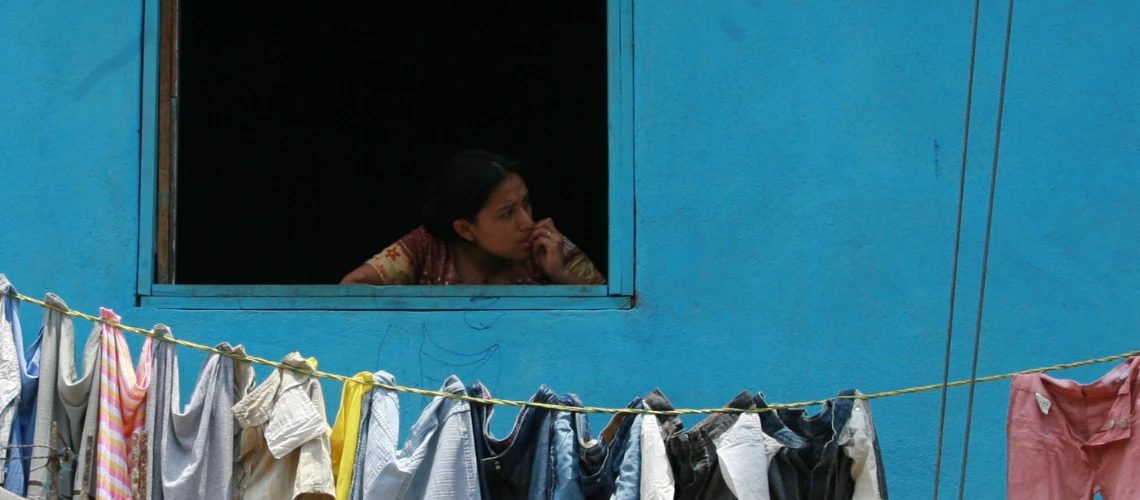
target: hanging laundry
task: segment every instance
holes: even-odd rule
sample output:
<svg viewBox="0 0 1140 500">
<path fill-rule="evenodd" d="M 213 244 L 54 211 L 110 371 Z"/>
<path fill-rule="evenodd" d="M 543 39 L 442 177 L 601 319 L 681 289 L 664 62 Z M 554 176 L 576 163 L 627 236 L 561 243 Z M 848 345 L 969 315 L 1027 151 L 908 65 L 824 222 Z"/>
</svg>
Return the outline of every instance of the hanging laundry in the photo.
<svg viewBox="0 0 1140 500">
<path fill-rule="evenodd" d="M 642 419 L 641 436 L 641 446 L 640 499 L 645 500 L 672 500 L 675 495 L 674 475 L 669 460 L 666 443 L 668 437 L 681 432 L 683 425 L 677 415 L 661 415 Z M 659 389 L 655 389 L 643 399 L 643 406 L 654 411 L 671 411 L 675 409 Z"/>
<path fill-rule="evenodd" d="M 552 410 L 529 406 L 521 409 L 510 435 L 504 439 L 497 439 L 490 433 L 490 421 L 495 407 L 482 403 L 471 403 L 475 446 L 482 498 L 489 500 L 526 499 L 548 494 L 552 487 L 550 443 L 553 420 Z M 543 384 L 529 401 L 553 404 L 559 400 L 558 396 Z M 486 399 L 491 397 L 489 390 L 477 381 L 468 388 L 468 393 L 472 396 Z"/>
<path fill-rule="evenodd" d="M 634 414 L 620 413 L 615 415 L 595 440 L 589 435 L 588 426 L 578 425 L 579 431 L 586 430 L 577 436 L 578 472 L 577 484 L 565 484 L 565 474 L 556 475 L 555 491 L 568 490 L 573 493 L 580 489 L 582 497 L 589 500 L 603 500 L 633 498 L 640 498 L 640 441 L 641 423 Z M 627 407 L 639 409 L 645 407 L 642 398 L 635 398 Z M 579 403 L 575 397 L 574 402 Z"/>
<path fill-rule="evenodd" d="M 806 439 L 787 428 L 781 420 L 776 411 L 768 411 L 757 414 L 764 432 L 775 440 L 780 446 L 771 457 L 768 469 L 769 492 L 771 500 L 796 500 L 807 499 L 810 489 L 810 469 L 805 461 L 804 455 L 810 455 L 810 448 Z M 757 393 L 754 397 L 754 403 L 757 408 L 768 408 L 762 393 Z"/>
<path fill-rule="evenodd" d="M 1095 382 L 1083 385 L 1073 380 L 1058 379 L 1039 373 L 1017 375 L 1012 380 L 1007 425 L 1007 498 L 1013 500 L 1087 499 L 1098 493 L 1107 500 L 1139 498 L 1140 484 L 1137 474 L 1137 459 L 1140 455 L 1140 439 L 1132 439 L 1133 428 L 1138 423 L 1135 415 L 1140 387 L 1140 357 L 1134 357 L 1115 367 Z"/>
<path fill-rule="evenodd" d="M 887 500 L 888 496 L 884 468 L 869 402 L 864 399 L 856 399 L 852 408 L 852 416 L 847 425 L 840 433 L 839 443 L 843 448 L 844 452 L 852 461 L 852 476 L 855 482 L 853 493 L 853 500 Z M 856 389 L 854 395 L 862 395 Z"/>
<path fill-rule="evenodd" d="M 758 474 L 757 471 L 768 471 L 773 456 L 782 446 L 771 437 L 763 433 L 758 414 L 741 414 L 728 430 L 713 441 L 718 459 L 718 468 L 724 484 L 731 495 L 720 494 L 727 498 L 752 499 L 770 499 L 770 494 L 767 474 Z"/>
<path fill-rule="evenodd" d="M 370 420 L 373 394 L 377 391 L 373 390 L 365 392 L 362 398 L 361 405 L 361 421 L 358 436 L 350 491 L 349 496 L 349 500 L 362 500 L 364 493 L 363 486 L 364 482 L 366 455 L 369 425 Z M 373 374 L 374 380 L 377 375 Z"/>
<path fill-rule="evenodd" d="M 145 488 L 146 471 L 142 470 L 146 464 L 145 401 L 150 382 L 154 339 L 148 337 L 144 342 L 137 369 L 134 368 L 129 348 L 121 330 L 103 323 L 101 338 L 102 351 L 101 355 L 102 373 L 97 439 L 96 464 L 96 497 L 101 499 L 130 500 L 136 487 Z M 101 318 L 118 324 L 121 318 L 109 309 L 101 308 Z"/>
<path fill-rule="evenodd" d="M 424 500 L 477 499 L 482 496 L 476 464 L 475 434 L 472 425 L 470 404 L 465 401 L 439 396 L 432 399 L 412 427 L 403 448 L 397 451 L 395 445 L 399 429 L 399 405 L 395 392 L 376 387 L 373 391 L 373 410 L 369 425 L 363 498 L 370 500 Z M 445 380 L 440 392 L 463 395 L 467 393 L 461 380 L 453 375 Z M 394 376 L 385 372 L 377 372 L 377 381 L 391 385 L 395 384 Z"/>
<path fill-rule="evenodd" d="M 603 499 L 622 500 L 639 497 L 640 459 L 640 422 L 635 414 L 616 414 L 601 432 L 598 440 L 592 441 L 583 454 L 586 458 L 585 463 L 590 473 L 584 472 L 581 481 L 584 494 L 587 499 Z M 645 408 L 642 398 L 636 398 L 628 407 L 635 409 Z"/>
<path fill-rule="evenodd" d="M 239 403 L 235 403 L 233 408 L 235 421 L 234 452 L 231 462 L 232 475 L 230 480 L 231 488 L 231 500 L 240 500 L 243 495 L 242 488 L 247 472 L 243 467 L 243 456 L 248 463 L 252 460 L 243 453 L 259 448 L 257 446 L 244 444 L 243 438 L 248 438 L 250 443 L 257 444 L 264 450 L 264 438 L 259 431 L 252 429 L 243 429 L 237 416 L 236 409 Z M 239 402 L 247 398 L 252 393 L 256 386 L 256 375 L 252 363 L 235 363 L 234 375 L 235 391 L 234 399 Z M 314 496 L 322 499 L 321 495 Z"/>
<path fill-rule="evenodd" d="M 775 438 L 788 452 L 777 452 L 774 460 L 787 460 L 793 465 L 776 468 L 788 475 L 778 480 L 784 488 L 795 488 L 797 497 L 786 493 L 781 498 L 888 500 L 885 475 L 868 403 L 864 399 L 859 412 L 854 411 L 856 401 L 850 397 L 862 395 L 856 389 L 840 391 L 838 398 L 827 401 L 816 415 L 808 416 L 803 409 L 781 409 L 776 412 L 779 422 L 767 421 L 765 432 Z M 789 439 L 783 429 L 793 432 L 800 440 Z M 758 407 L 764 404 L 762 394 L 754 397 Z M 857 419 L 862 423 L 850 426 L 850 422 Z M 874 470 L 875 474 L 864 474 L 864 470 Z"/>
<path fill-rule="evenodd" d="M 592 439 L 587 414 L 559 410 L 555 415 L 552 426 L 554 435 L 552 444 L 554 467 L 554 488 L 551 500 L 585 500 L 581 486 L 580 451 L 580 438 L 582 444 Z M 574 394 L 569 394 L 561 398 L 560 405 L 583 407 L 581 402 Z"/>
<path fill-rule="evenodd" d="M 33 444 L 34 439 L 41 351 L 42 332 L 24 353 L 22 331 L 18 328 L 19 322 L 18 316 L 14 316 L 13 325 L 13 335 L 17 355 L 16 368 L 18 369 L 21 383 L 16 413 L 9 435 L 8 444 L 12 447 L 5 463 L 3 488 L 18 495 L 25 495 L 27 491 L 27 483 L 33 449 L 27 447 Z"/>
<path fill-rule="evenodd" d="M 396 456 L 398 442 L 400 403 L 396 392 L 374 387 L 370 394 L 370 404 L 366 421 L 362 422 L 362 431 L 366 436 L 364 448 L 358 451 L 357 460 L 362 460 L 363 464 L 359 499 L 376 499 L 382 487 L 381 478 L 393 474 L 397 467 Z M 395 386 L 395 377 L 385 371 L 378 371 L 372 375 L 375 382 Z"/>
<path fill-rule="evenodd" d="M 337 500 L 348 500 L 351 489 L 352 477 L 355 466 L 356 449 L 362 417 L 362 404 L 364 394 L 371 390 L 372 374 L 368 372 L 362 372 L 357 374 L 343 386 L 341 403 L 331 432 L 332 460 Z"/>
<path fill-rule="evenodd" d="M 644 415 L 637 415 L 632 417 L 632 423 L 625 442 L 624 451 L 618 471 L 613 494 L 610 500 L 637 500 L 640 496 L 640 485 L 641 431 Z"/>
<path fill-rule="evenodd" d="M 22 382 L 20 368 L 21 348 L 17 347 L 16 339 L 19 339 L 22 346 L 22 333 L 19 317 L 19 300 L 9 295 L 0 295 L 0 440 L 6 445 L 14 424 L 19 404 Z M 1 464 L 6 464 L 9 453 L 7 446 L 0 448 L 0 485 L 5 479 L 6 467 Z M 0 274 L 0 294 L 16 293 L 17 291 L 4 274 Z"/>
<path fill-rule="evenodd" d="M 231 482 L 233 475 L 235 428 L 232 408 L 235 403 L 235 363 L 249 363 L 215 353 L 209 355 L 200 370 L 196 386 L 185 409 L 180 411 L 180 401 L 178 359 L 174 343 L 161 342 L 155 348 L 153 373 L 147 400 L 147 432 L 150 442 L 147 499 L 188 499 L 225 498 L 232 495 Z M 216 346 L 219 351 L 244 355 L 244 346 L 231 347 L 227 342 Z M 172 338 L 169 328 L 158 324 L 153 331 L 165 338 Z"/>
<path fill-rule="evenodd" d="M 49 293 L 44 301 L 52 308 L 46 309 L 41 334 L 42 347 L 34 442 L 39 454 L 31 461 L 27 497 L 46 497 L 48 488 L 58 489 L 59 496 L 67 500 L 75 496 L 87 496 L 90 491 L 85 480 L 90 477 L 97 428 L 98 408 L 98 379 L 94 372 L 100 361 L 100 329 L 97 325 L 89 335 L 83 353 L 83 375 L 78 375 L 75 362 L 75 328 L 71 318 L 58 310 L 67 311 L 68 307 L 58 296 Z M 59 468 L 56 474 L 56 484 L 49 484 L 49 477 L 47 453 L 52 442 L 52 424 L 56 425 L 59 449 L 53 451 L 58 454 L 69 453 L 60 459 L 68 459 L 77 466 Z"/>
<path fill-rule="evenodd" d="M 322 390 L 318 379 L 297 371 L 278 368 L 262 383 L 235 404 L 232 411 L 242 429 L 236 467 L 240 471 L 235 486 L 237 499 L 288 499 L 306 496 L 310 498 L 335 498 L 336 492 L 333 476 L 330 436 Z M 297 352 L 291 352 L 280 363 L 302 370 L 317 370 L 317 361 L 311 358 L 307 360 Z M 239 379 L 239 388 L 246 385 Z"/>
<path fill-rule="evenodd" d="M 74 360 L 74 328 L 62 299 L 49 294 L 40 337 L 24 357 L 17 302 L 12 296 L 0 298 L 0 412 L 13 443 L 60 443 L 59 452 L 78 460 L 78 467 L 58 470 L 63 496 L 110 498 L 341 498 L 354 499 L 533 498 L 567 500 L 704 499 L 887 500 L 886 475 L 869 402 L 856 390 L 844 390 L 811 417 L 802 408 L 750 413 L 716 413 L 686 432 L 677 416 L 617 412 L 595 439 L 576 395 L 559 396 L 543 384 L 529 401 L 572 407 L 559 411 L 528 406 L 521 409 L 507 438 L 497 440 L 489 430 L 494 404 L 466 402 L 453 396 L 490 399 L 490 391 L 478 381 L 468 387 L 452 375 L 419 417 L 402 447 L 397 449 L 400 405 L 397 392 L 372 385 L 395 386 L 395 377 L 386 372 L 360 373 L 345 385 L 335 426 L 329 428 L 320 381 L 305 372 L 316 371 L 317 363 L 294 352 L 259 386 L 249 362 L 233 360 L 245 351 L 223 343 L 204 362 L 188 405 L 181 406 L 177 353 L 168 327 L 156 325 L 157 339 L 146 339 L 136 369 L 121 330 L 100 323 L 87 339 L 81 377 Z M 1010 442 L 1035 451 L 1041 444 L 1021 442 L 1071 428 L 1070 405 L 1102 408 L 1109 424 L 1092 438 L 1103 448 L 1097 456 L 1120 469 L 1131 426 L 1131 384 L 1140 363 L 1136 357 L 1088 387 L 1044 377 L 1016 379 L 1011 401 Z M 40 469 L 49 461 L 16 451 L 3 457 L 6 487 L 41 498 L 52 486 Z M 668 411 L 674 408 L 658 389 L 629 403 L 628 408 Z M 767 408 L 763 394 L 742 392 L 727 407 L 740 409 Z M 1046 467 L 1010 470 L 1010 484 Z M 1069 477 L 1060 482 L 1036 481 L 1037 488 L 1072 488 Z M 1059 452 L 1079 455 L 1092 445 L 1081 441 Z M 100 309 L 103 320 L 117 324 L 120 318 L 108 309 Z M 1120 491 L 1128 486 L 1113 484 L 1094 491 Z M 0 291 L 15 290 L 0 274 Z"/>
<path fill-rule="evenodd" d="M 676 499 L 725 499 L 736 498 L 725 474 L 745 467 L 756 471 L 768 471 L 768 465 L 763 440 L 747 429 L 737 429 L 735 425 L 742 415 L 738 413 L 718 413 L 707 417 L 690 430 L 669 436 L 666 441 L 672 468 L 675 475 Z M 768 499 L 767 482 L 765 476 L 762 491 L 754 484 L 741 485 L 742 498 Z M 726 407 L 746 410 L 755 406 L 750 392 L 744 391 L 736 396 Z M 735 442 L 756 439 L 749 445 L 755 453 L 737 453 Z M 759 481 L 760 474 L 754 474 L 751 479 Z M 725 443 L 725 436 L 734 436 L 729 441 Z M 723 463 L 727 457 L 730 463 Z"/>
</svg>

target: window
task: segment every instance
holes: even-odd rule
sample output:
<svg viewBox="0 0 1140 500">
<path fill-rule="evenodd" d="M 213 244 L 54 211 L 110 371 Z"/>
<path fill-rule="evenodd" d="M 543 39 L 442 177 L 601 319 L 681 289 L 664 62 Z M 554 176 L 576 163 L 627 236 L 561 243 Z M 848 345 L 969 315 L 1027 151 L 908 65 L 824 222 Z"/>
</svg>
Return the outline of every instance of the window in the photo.
<svg viewBox="0 0 1140 500">
<path fill-rule="evenodd" d="M 370 309 L 601 308 L 628 307 L 633 289 L 632 61 L 631 0 L 592 0 L 567 9 L 556 4 L 507 2 L 382 4 L 357 2 L 286 7 L 272 2 L 225 3 L 219 0 L 145 0 L 139 280 L 140 302 L 161 308 Z M 341 276 L 417 226 L 421 193 L 430 169 L 458 149 L 483 148 L 524 161 L 537 217 L 551 217 L 567 237 L 583 248 L 609 280 L 607 286 L 481 287 L 350 287 L 335 285 Z"/>
</svg>

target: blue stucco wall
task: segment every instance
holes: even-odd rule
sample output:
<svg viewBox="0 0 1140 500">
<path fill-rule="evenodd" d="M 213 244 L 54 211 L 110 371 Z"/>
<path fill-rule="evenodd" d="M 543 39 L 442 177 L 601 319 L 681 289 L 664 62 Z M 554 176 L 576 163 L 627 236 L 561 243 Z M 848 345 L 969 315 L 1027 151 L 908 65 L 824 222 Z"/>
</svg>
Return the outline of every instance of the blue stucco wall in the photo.
<svg viewBox="0 0 1140 500">
<path fill-rule="evenodd" d="M 134 308 L 137 271 L 141 1 L 103 3 L 4 1 L 0 18 L 0 268 L 27 294 L 59 293 L 74 308 L 90 312 L 107 305 L 139 327 L 165 322 L 182 338 L 204 343 L 244 343 L 252 353 L 275 359 L 294 349 L 319 358 L 323 369 L 346 374 L 385 369 L 402 383 L 434 388 L 450 373 L 486 382 L 498 398 L 527 399 L 542 382 L 598 406 L 620 406 L 658 386 L 680 407 L 721 406 L 741 389 L 762 390 L 776 403 L 826 397 L 847 386 L 871 392 L 938 382 L 942 375 L 970 46 L 972 3 L 964 2 L 645 2 L 635 7 L 636 284 L 638 305 L 630 311 L 469 313 L 176 311 Z M 1137 350 L 1140 283 L 1140 179 L 1137 116 L 1140 104 L 1140 3 L 1020 2 L 1015 14 L 979 369 L 983 375 Z M 986 0 L 981 10 L 951 379 L 968 377 L 975 324 L 1006 18 L 1006 3 Z M 873 401 L 891 489 L 896 498 L 930 498 L 940 397 L 928 393 Z M 1004 426 L 1008 382 L 978 386 L 966 498 L 1004 497 Z M 950 390 L 942 494 L 956 494 L 964 430 L 966 389 Z M 202 356 L 182 351 L 184 399 Z M 1098 366 L 1060 374 L 1088 382 L 1110 367 Z M 25 330 L 34 334 L 43 311 L 24 306 Z M 403 398 L 406 429 L 425 401 Z M 504 432 L 514 411 L 501 408 L 494 428 Z M 328 383 L 326 397 L 335 410 L 341 387 Z"/>
</svg>

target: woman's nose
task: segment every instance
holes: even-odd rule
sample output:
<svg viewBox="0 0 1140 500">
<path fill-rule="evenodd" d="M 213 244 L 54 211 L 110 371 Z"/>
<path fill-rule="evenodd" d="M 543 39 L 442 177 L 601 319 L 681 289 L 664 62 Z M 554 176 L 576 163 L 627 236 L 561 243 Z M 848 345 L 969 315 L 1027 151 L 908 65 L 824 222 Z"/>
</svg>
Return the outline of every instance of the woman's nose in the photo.
<svg viewBox="0 0 1140 500">
<path fill-rule="evenodd" d="M 520 223 L 520 229 L 524 231 L 528 231 L 532 229 L 534 225 L 533 219 L 531 215 L 527 210 L 523 210 L 519 219 Z"/>
</svg>

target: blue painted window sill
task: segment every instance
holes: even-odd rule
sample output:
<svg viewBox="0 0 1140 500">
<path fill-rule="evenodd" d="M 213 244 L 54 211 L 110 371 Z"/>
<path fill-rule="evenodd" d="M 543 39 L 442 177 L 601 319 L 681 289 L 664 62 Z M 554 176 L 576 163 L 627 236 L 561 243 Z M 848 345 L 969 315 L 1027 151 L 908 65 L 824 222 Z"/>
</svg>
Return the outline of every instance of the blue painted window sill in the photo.
<svg viewBox="0 0 1140 500">
<path fill-rule="evenodd" d="M 586 310 L 629 309 L 632 305 L 631 296 L 611 295 L 607 286 L 400 286 L 288 285 L 159 285 L 155 284 L 150 295 L 140 295 L 140 305 L 159 309 L 212 310 L 362 310 L 385 311 L 453 311 L 492 310 Z"/>
</svg>

